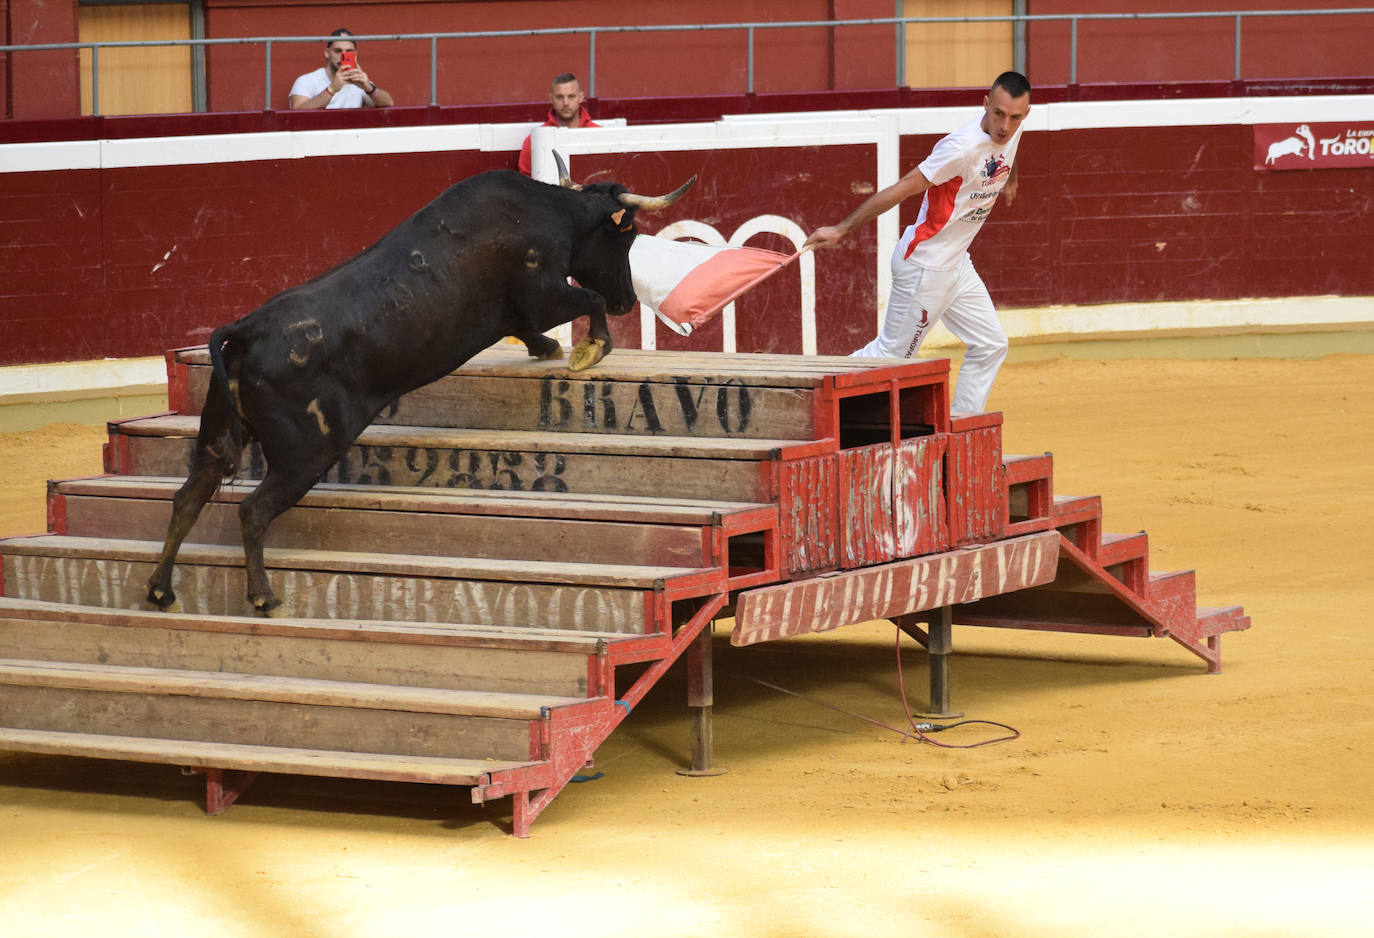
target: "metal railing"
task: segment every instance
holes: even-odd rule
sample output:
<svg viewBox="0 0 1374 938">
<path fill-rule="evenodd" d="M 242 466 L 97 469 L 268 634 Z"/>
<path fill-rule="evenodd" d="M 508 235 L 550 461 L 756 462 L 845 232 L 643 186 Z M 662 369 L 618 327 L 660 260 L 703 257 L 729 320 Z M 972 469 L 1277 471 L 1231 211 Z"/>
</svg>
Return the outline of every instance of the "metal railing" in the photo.
<svg viewBox="0 0 1374 938">
<path fill-rule="evenodd" d="M 905 51 L 907 27 L 934 24 L 1001 23 L 1022 24 L 1068 22 L 1070 27 L 1069 84 L 1077 84 L 1079 26 L 1080 22 L 1222 19 L 1234 19 L 1233 78 L 1241 80 L 1242 22 L 1247 19 L 1301 16 L 1374 15 L 1374 7 L 1346 8 L 1172 12 L 1052 14 L 954 17 L 900 17 L 811 21 L 758 22 L 632 26 L 604 26 L 398 34 L 361 34 L 351 38 L 361 41 L 385 41 L 428 42 L 430 106 L 438 105 L 438 41 L 455 40 L 585 35 L 588 39 L 588 77 L 586 88 L 589 97 L 597 98 L 597 36 L 632 33 L 745 31 L 746 37 L 746 93 L 754 94 L 755 40 L 757 30 L 890 26 L 894 28 L 897 54 L 894 86 L 901 87 L 905 82 Z M 99 51 L 114 48 L 184 46 L 201 51 L 214 46 L 264 45 L 264 109 L 271 109 L 272 48 L 274 44 L 326 42 L 334 36 L 278 36 L 237 38 L 0 45 L 0 53 L 31 51 L 91 50 L 92 114 L 99 114 Z"/>
</svg>

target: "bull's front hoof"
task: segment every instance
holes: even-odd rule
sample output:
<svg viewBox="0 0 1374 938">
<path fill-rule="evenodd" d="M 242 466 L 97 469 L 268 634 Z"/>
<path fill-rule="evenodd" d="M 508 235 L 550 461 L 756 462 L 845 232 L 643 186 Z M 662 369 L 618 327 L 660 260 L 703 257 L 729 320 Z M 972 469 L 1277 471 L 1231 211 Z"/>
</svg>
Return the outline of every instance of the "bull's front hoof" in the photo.
<svg viewBox="0 0 1374 938">
<path fill-rule="evenodd" d="M 150 586 L 145 600 L 158 610 L 164 612 L 175 613 L 180 611 L 179 603 L 173 591 L 159 587 Z"/>
<path fill-rule="evenodd" d="M 569 359 L 569 370 L 574 371 L 580 371 L 591 367 L 601 361 L 606 356 L 606 344 L 604 340 L 596 339 L 587 339 L 579 343 L 574 348 Z"/>
<path fill-rule="evenodd" d="M 289 615 L 288 611 L 283 605 L 281 601 L 274 596 L 250 597 L 250 603 L 254 610 L 259 616 L 271 618 L 280 618 Z"/>
</svg>

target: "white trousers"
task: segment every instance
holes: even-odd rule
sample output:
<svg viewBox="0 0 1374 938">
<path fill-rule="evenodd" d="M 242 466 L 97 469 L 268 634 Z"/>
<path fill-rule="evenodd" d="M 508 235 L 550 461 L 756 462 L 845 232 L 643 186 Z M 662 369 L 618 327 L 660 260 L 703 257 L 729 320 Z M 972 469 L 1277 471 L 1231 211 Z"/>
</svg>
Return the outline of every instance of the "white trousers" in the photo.
<svg viewBox="0 0 1374 938">
<path fill-rule="evenodd" d="M 931 328 L 940 321 L 967 347 L 958 375 L 956 389 L 951 404 L 952 413 L 978 413 L 984 411 L 995 378 L 1008 352 L 1008 340 L 986 288 L 966 253 L 956 269 L 925 269 L 904 259 L 904 238 L 894 252 L 892 262 L 892 285 L 882 330 L 874 340 L 851 354 L 855 357 L 913 357 Z"/>
</svg>

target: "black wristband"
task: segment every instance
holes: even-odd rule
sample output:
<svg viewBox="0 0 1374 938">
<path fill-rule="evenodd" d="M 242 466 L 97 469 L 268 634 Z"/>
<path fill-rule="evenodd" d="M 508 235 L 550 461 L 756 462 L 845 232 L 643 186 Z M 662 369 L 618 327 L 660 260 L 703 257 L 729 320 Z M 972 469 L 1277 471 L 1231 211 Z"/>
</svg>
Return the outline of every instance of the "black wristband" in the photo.
<svg viewBox="0 0 1374 938">
<path fill-rule="evenodd" d="M 371 88 L 367 93 L 369 96 L 373 95 L 377 91 L 377 87 L 374 81 Z"/>
</svg>

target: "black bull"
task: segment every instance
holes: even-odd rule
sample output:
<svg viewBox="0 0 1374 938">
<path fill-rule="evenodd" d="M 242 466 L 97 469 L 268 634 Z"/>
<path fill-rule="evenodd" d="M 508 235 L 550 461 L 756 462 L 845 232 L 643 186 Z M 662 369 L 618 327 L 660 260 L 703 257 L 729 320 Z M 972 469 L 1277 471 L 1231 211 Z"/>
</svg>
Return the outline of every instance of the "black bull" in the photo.
<svg viewBox="0 0 1374 938">
<path fill-rule="evenodd" d="M 589 317 L 589 337 L 574 350 L 569 365 L 575 371 L 597 363 L 612 347 L 604 316 L 628 313 L 635 301 L 628 260 L 637 209 L 655 210 L 673 203 L 696 178 L 666 197 L 641 197 L 614 183 L 550 186 L 508 171 L 493 171 L 457 183 L 358 256 L 304 284 L 279 293 L 249 315 L 216 330 L 208 341 L 213 371 L 187 481 L 176 494 L 166 542 L 148 586 L 148 601 L 161 609 L 173 608 L 172 572 L 178 550 L 223 478 L 236 473 L 244 444 L 251 439 L 259 441 L 268 468 L 259 484 L 240 504 L 249 603 L 261 614 L 280 612 L 264 568 L 263 541 L 269 523 L 300 500 L 382 410 L 400 395 L 441 377 L 508 334 L 523 340 L 533 357 L 559 358 L 560 344 L 542 333 L 581 316 Z"/>
</svg>

